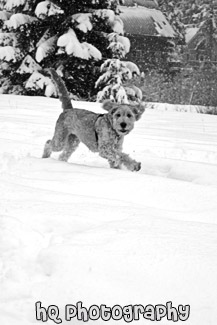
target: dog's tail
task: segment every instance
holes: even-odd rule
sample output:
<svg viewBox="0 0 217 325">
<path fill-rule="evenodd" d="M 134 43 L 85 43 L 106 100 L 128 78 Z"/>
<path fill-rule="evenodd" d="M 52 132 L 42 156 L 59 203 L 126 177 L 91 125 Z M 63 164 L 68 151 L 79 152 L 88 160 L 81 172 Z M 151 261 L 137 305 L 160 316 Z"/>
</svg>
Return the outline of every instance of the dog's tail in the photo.
<svg viewBox="0 0 217 325">
<path fill-rule="evenodd" d="M 64 83 L 62 79 L 57 73 L 55 69 L 51 68 L 50 67 L 49 72 L 53 81 L 55 85 L 56 86 L 60 101 L 62 102 L 62 107 L 64 112 L 65 111 L 70 109 L 74 109 L 73 108 L 69 94 Z"/>
</svg>

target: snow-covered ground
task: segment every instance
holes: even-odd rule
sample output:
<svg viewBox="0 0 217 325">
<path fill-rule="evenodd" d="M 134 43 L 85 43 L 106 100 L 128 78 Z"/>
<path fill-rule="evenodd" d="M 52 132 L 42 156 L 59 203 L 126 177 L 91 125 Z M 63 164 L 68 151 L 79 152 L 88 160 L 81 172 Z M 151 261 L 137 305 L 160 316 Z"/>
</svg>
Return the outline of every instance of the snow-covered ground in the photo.
<svg viewBox="0 0 217 325">
<path fill-rule="evenodd" d="M 217 116 L 148 109 L 131 134 L 125 138 L 124 151 L 142 163 L 142 169 L 137 174 L 126 170 L 110 170 L 107 162 L 81 145 L 68 163 L 57 161 L 57 154 L 48 159 L 41 159 L 44 142 L 53 135 L 55 122 L 61 110 L 59 101 L 55 99 L 1 95 L 0 100 L 0 303 L 0 325 L 28 325 L 42 322 L 36 320 L 35 303 L 41 300 L 42 306 L 57 305 L 59 309 L 63 324 L 79 324 L 75 317 L 69 322 L 64 319 L 64 306 L 82 301 L 85 307 L 104 304 L 111 307 L 118 304 L 122 306 L 140 304 L 144 306 L 162 304 L 172 301 L 173 306 L 190 305 L 190 318 L 184 323 L 191 325 L 217 325 Z M 75 102 L 76 106 L 101 111 L 99 104 Z M 141 317 L 137 324 L 151 324 L 152 322 Z M 163 325 L 173 323 L 164 317 L 159 323 Z M 124 320 L 118 322 L 110 319 L 109 323 L 126 324 Z M 56 324 L 51 319 L 46 324 Z M 101 319 L 96 324 L 105 324 Z"/>
</svg>

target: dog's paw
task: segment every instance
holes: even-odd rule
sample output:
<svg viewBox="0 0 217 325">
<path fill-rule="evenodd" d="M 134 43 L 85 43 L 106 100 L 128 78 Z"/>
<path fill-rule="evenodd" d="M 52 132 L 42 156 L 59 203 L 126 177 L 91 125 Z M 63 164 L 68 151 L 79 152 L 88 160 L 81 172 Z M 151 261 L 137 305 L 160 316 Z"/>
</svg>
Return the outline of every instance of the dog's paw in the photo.
<svg viewBox="0 0 217 325">
<path fill-rule="evenodd" d="M 141 163 L 139 162 L 134 161 L 131 167 L 132 167 L 131 170 L 132 171 L 139 171 L 141 168 Z"/>
</svg>

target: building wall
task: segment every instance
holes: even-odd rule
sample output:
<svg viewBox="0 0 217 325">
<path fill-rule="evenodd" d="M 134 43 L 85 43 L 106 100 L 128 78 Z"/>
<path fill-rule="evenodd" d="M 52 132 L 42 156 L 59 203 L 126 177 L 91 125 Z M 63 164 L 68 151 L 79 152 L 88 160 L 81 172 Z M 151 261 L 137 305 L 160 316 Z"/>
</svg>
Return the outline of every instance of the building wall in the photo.
<svg viewBox="0 0 217 325">
<path fill-rule="evenodd" d="M 153 68 L 159 67 L 161 68 L 166 67 L 168 54 L 167 53 L 168 50 L 167 39 L 159 37 L 142 36 L 134 35 L 129 35 L 125 35 L 130 39 L 131 45 L 130 51 L 125 59 L 133 62 L 137 64 L 141 71 L 144 71 L 148 69 Z"/>
</svg>

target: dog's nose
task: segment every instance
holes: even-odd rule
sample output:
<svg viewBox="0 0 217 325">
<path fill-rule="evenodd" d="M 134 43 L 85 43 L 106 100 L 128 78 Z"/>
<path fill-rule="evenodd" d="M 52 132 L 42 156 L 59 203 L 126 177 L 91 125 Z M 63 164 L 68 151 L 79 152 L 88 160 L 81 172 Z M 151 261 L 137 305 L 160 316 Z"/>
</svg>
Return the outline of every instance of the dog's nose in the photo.
<svg viewBox="0 0 217 325">
<path fill-rule="evenodd" d="M 127 124 L 125 122 L 121 122 L 123 123 L 120 123 L 120 125 L 123 129 L 126 128 Z"/>
</svg>

